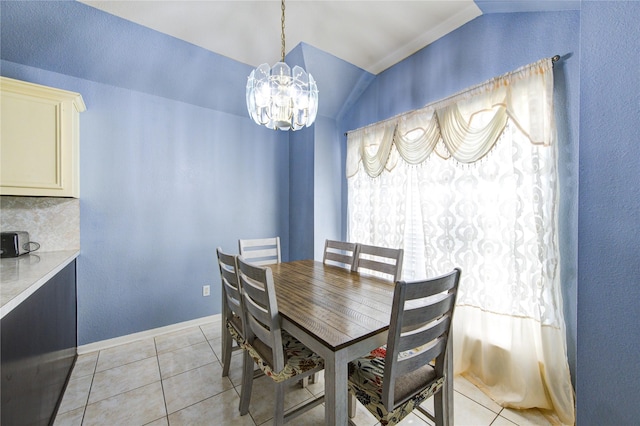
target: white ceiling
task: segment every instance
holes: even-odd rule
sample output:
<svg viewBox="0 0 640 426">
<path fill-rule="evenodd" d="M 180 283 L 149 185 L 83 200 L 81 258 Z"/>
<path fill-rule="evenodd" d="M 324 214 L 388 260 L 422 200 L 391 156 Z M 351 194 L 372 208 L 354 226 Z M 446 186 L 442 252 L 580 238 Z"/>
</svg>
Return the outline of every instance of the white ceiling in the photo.
<svg viewBox="0 0 640 426">
<path fill-rule="evenodd" d="M 472 0 L 357 1 L 353 0 L 288 0 L 285 5 L 285 32 L 287 53 L 302 42 L 324 51 L 372 73 L 377 74 L 483 13 Z M 254 66 L 267 62 L 271 65 L 281 59 L 281 9 L 279 0 L 199 0 L 144 1 L 128 0 L 79 0 L 84 3 L 114 15 L 175 37 L 246 64 Z"/>
</svg>

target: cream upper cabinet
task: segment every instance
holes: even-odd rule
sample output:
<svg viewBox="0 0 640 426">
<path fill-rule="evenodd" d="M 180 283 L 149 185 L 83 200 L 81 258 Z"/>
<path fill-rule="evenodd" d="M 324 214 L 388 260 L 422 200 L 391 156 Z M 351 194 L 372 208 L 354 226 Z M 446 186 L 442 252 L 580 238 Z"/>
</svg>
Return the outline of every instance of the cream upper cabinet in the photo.
<svg viewBox="0 0 640 426">
<path fill-rule="evenodd" d="M 12 79 L 0 77 L 1 100 L 0 119 L 0 195 L 79 197 L 79 113 L 87 109 L 80 94 Z"/>
</svg>

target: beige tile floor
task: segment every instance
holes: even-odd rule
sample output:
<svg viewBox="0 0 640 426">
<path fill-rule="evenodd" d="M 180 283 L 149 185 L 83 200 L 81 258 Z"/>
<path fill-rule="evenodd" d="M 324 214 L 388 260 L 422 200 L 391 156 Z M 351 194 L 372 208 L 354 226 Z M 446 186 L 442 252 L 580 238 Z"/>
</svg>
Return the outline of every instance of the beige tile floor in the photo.
<svg viewBox="0 0 640 426">
<path fill-rule="evenodd" d="M 264 376 L 255 380 L 249 414 L 241 417 L 238 410 L 242 365 L 242 357 L 239 351 L 233 353 L 229 378 L 221 378 L 221 327 L 219 321 L 79 356 L 53 425 L 158 425 L 237 425 L 258 426 L 271 424 L 274 392 L 270 379 Z M 502 408 L 462 377 L 456 377 L 454 381 L 455 426 L 480 426 L 549 425 L 548 421 L 536 410 L 519 411 Z M 286 392 L 285 409 L 289 409 L 323 392 L 323 381 L 321 376 L 319 381 L 304 388 L 295 384 Z M 321 405 L 288 423 L 295 426 L 308 425 L 323 425 L 324 406 Z M 359 404 L 354 424 L 361 426 L 374 426 L 378 424 L 373 416 Z M 411 413 L 400 425 L 432 425 L 420 414 Z"/>
</svg>

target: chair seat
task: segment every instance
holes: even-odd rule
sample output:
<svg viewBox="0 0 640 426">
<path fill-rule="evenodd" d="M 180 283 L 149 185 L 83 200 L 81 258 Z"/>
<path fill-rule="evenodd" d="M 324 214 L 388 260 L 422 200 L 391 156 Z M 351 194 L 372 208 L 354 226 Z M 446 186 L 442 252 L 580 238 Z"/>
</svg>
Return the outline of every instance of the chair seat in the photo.
<svg viewBox="0 0 640 426">
<path fill-rule="evenodd" d="M 282 371 L 277 372 L 271 368 L 272 363 L 272 350 L 263 342 L 256 338 L 252 345 L 245 342 L 242 345 L 265 374 L 270 377 L 276 382 L 281 382 L 314 369 L 320 370 L 324 368 L 324 359 L 312 351 L 284 330 L 282 332 L 282 338 L 285 360 L 285 365 Z"/>
<path fill-rule="evenodd" d="M 434 368 L 428 364 L 413 372 L 397 379 L 395 391 L 396 401 L 402 401 L 409 395 L 414 395 L 390 412 L 385 408 L 382 402 L 383 382 L 385 363 L 386 347 L 381 347 L 371 352 L 368 356 L 355 360 L 349 364 L 349 387 L 358 400 L 372 413 L 378 418 L 382 425 L 395 425 L 408 415 L 412 410 L 441 389 L 445 381 L 445 376 L 435 380 L 436 375 Z M 420 383 L 430 383 L 427 387 L 416 393 L 416 386 Z"/>
</svg>

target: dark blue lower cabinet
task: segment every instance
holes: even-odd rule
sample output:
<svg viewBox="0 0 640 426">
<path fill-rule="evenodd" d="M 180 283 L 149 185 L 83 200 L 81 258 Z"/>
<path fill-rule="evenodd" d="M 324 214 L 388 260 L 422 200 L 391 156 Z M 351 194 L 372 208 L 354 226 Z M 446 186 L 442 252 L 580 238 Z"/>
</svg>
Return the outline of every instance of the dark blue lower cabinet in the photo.
<svg viewBox="0 0 640 426">
<path fill-rule="evenodd" d="M 74 260 L 2 319 L 0 325 L 1 347 L 1 424 L 9 426 L 34 425 L 47 425 L 52 423 L 76 358 L 77 344 L 76 261 Z"/>
</svg>

